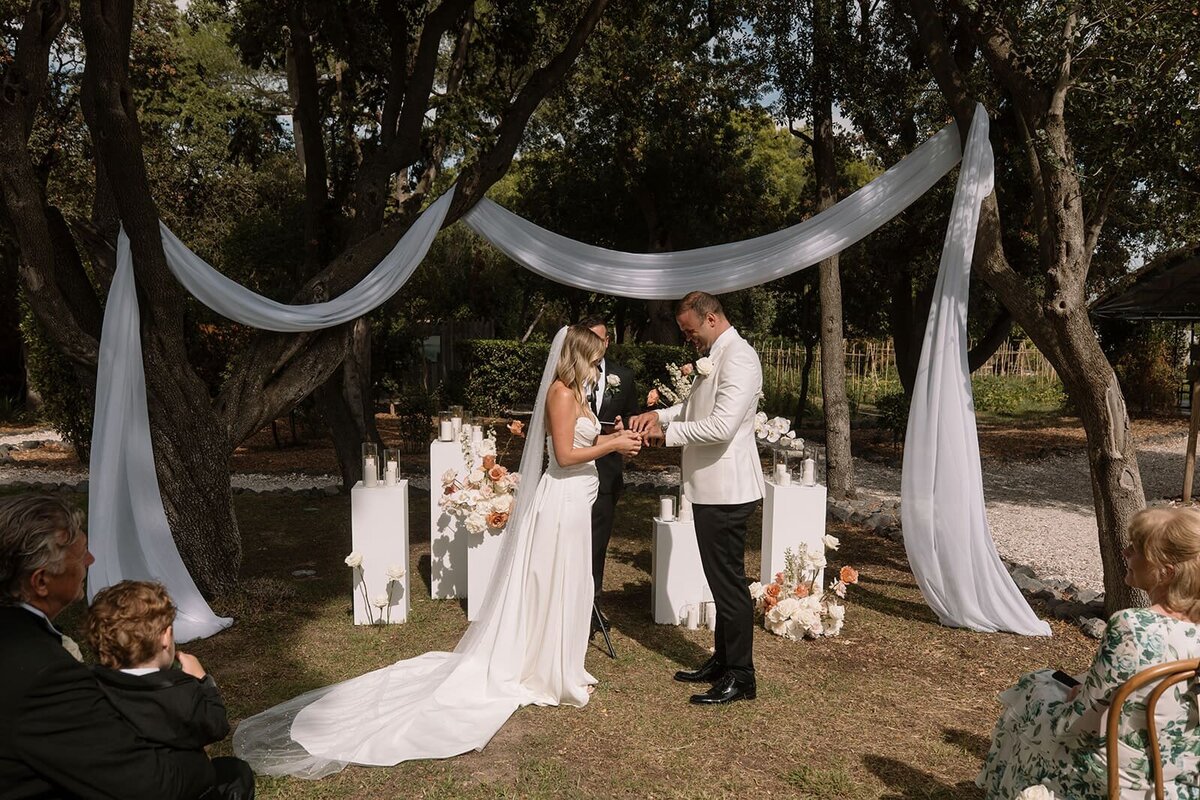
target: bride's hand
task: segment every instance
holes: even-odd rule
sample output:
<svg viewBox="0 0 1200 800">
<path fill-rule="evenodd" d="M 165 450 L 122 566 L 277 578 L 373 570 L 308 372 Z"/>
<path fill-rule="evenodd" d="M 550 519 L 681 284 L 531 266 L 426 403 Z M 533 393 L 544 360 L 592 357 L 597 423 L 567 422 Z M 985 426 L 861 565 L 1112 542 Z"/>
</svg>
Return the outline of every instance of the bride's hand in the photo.
<svg viewBox="0 0 1200 800">
<path fill-rule="evenodd" d="M 621 432 L 626 430 L 622 417 L 619 415 L 614 418 L 614 422 L 612 428 L 613 433 Z"/>
<path fill-rule="evenodd" d="M 620 453 L 623 457 L 628 458 L 632 457 L 638 454 L 642 444 L 640 435 L 632 431 L 624 430 L 613 434 L 611 440 L 613 451 Z"/>
</svg>

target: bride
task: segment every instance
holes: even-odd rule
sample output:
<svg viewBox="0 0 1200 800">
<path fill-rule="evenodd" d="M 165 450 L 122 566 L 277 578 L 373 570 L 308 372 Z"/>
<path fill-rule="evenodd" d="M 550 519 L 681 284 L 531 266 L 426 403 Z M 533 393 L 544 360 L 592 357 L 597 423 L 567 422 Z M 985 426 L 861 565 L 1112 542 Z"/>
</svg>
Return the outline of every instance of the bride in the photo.
<svg viewBox="0 0 1200 800">
<path fill-rule="evenodd" d="M 640 436 L 624 429 L 604 436 L 583 397 L 603 354 L 603 341 L 586 327 L 561 328 L 553 341 L 539 390 L 521 463 L 522 485 L 487 593 L 489 601 L 479 620 L 469 626 L 453 653 L 432 652 L 302 695 L 241 722 L 234 736 L 234 751 L 261 774 L 317 778 L 339 771 L 347 764 L 392 765 L 406 760 L 449 757 L 483 747 L 516 709 L 526 704 L 585 706 L 595 680 L 584 668 L 591 617 L 590 510 L 599 488 L 594 459 L 614 451 L 630 457 L 640 450 Z M 550 445 L 549 468 L 541 474 L 547 437 Z"/>
</svg>

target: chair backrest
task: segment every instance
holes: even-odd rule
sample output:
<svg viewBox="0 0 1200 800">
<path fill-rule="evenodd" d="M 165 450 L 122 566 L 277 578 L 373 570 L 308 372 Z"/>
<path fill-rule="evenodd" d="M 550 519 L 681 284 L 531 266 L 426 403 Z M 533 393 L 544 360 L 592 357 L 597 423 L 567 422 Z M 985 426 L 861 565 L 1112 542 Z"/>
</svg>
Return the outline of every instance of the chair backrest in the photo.
<svg viewBox="0 0 1200 800">
<path fill-rule="evenodd" d="M 1115 694 L 1109 709 L 1106 737 L 1109 800 L 1120 800 L 1119 726 L 1124 704 L 1135 691 L 1157 681 L 1158 685 L 1148 695 L 1146 705 L 1146 725 L 1148 733 L 1148 755 L 1152 770 L 1156 800 L 1164 800 L 1163 768 L 1154 717 L 1156 704 L 1166 690 L 1177 683 L 1195 678 L 1200 670 L 1200 659 L 1186 659 L 1153 666 L 1136 674 L 1122 685 Z"/>
</svg>

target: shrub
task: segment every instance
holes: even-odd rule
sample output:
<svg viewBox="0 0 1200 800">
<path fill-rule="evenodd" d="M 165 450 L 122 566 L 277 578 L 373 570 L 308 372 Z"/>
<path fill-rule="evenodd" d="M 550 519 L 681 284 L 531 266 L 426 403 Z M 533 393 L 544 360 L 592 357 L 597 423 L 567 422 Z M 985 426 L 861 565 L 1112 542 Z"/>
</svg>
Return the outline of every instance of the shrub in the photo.
<svg viewBox="0 0 1200 800">
<path fill-rule="evenodd" d="M 86 464 L 89 457 L 92 431 L 94 387 L 82 385 L 75 367 L 47 339 L 31 310 L 22 304 L 21 331 L 27 346 L 26 355 L 30 382 L 42 398 L 43 404 L 40 413 L 50 425 L 74 446 L 81 462 Z"/>
<path fill-rule="evenodd" d="M 882 395 L 877 398 L 875 403 L 880 415 L 881 426 L 892 433 L 893 445 L 903 440 L 906 434 L 910 403 L 908 396 L 902 391 Z"/>
<path fill-rule="evenodd" d="M 509 340 L 466 340 L 458 344 L 463 370 L 461 397 L 464 405 L 477 412 L 497 413 L 504 409 L 528 408 L 532 406 L 550 346 L 545 342 L 525 343 Z M 680 363 L 692 359 L 694 352 L 682 346 L 626 343 L 609 346 L 609 358 L 632 369 L 641 401 L 654 380 L 666 378 L 666 363 Z"/>
</svg>

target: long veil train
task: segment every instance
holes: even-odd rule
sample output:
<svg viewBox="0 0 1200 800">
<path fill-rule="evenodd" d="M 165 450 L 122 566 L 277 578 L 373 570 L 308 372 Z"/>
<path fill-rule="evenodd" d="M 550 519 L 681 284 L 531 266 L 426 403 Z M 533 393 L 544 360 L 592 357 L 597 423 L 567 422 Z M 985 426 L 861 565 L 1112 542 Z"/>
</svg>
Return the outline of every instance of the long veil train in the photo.
<svg viewBox="0 0 1200 800">
<path fill-rule="evenodd" d="M 520 464 L 522 482 L 487 594 L 489 601 L 478 620 L 470 625 L 452 653 L 430 652 L 333 685 L 308 692 L 242 721 L 234 736 L 234 752 L 261 774 L 315 779 L 339 771 L 348 764 L 389 765 L 405 760 L 448 757 L 483 747 L 516 709 L 541 699 L 521 684 L 526 645 L 526 622 L 519 602 L 530 557 L 530 534 L 536 518 L 535 502 L 545 460 L 545 400 L 554 377 L 567 330 L 565 326 L 555 335 L 542 376 Z"/>
</svg>

